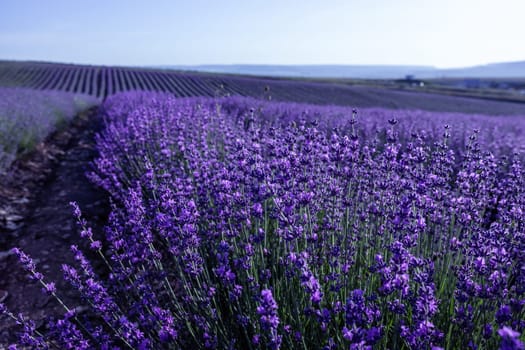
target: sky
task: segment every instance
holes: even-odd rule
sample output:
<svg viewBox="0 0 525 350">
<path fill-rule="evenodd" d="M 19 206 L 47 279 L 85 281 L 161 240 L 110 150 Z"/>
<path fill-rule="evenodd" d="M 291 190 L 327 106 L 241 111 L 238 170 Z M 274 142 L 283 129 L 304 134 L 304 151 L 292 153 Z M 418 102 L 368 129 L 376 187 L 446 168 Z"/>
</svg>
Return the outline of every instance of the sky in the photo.
<svg viewBox="0 0 525 350">
<path fill-rule="evenodd" d="M 31 60 L 92 64 L 135 66 L 221 64 L 375 64 L 436 66 L 441 68 L 460 67 L 489 63 L 525 60 L 524 0 L 226 0 L 0 0 L 0 59 Z"/>
</svg>

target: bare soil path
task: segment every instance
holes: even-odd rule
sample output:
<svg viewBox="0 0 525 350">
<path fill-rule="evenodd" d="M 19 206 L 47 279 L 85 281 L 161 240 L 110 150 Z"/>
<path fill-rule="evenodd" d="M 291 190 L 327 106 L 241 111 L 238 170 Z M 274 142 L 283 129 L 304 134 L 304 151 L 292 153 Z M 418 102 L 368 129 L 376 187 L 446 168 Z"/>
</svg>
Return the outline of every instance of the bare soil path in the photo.
<svg viewBox="0 0 525 350">
<path fill-rule="evenodd" d="M 21 268 L 16 256 L 10 253 L 10 248 L 19 247 L 37 262 L 37 269 L 44 274 L 46 280 L 55 282 L 60 295 L 69 306 L 75 307 L 81 304 L 76 294 L 62 278 L 61 264 L 74 264 L 70 246 L 74 244 L 85 247 L 69 204 L 72 200 L 78 203 L 96 235 L 100 235 L 109 211 L 107 196 L 101 189 L 95 188 L 85 176 L 91 162 L 96 155 L 94 136 L 103 125 L 96 109 L 78 115 L 69 127 L 52 135 L 32 154 L 16 162 L 10 171 L 12 176 L 0 178 L 0 300 L 14 313 L 20 313 L 36 321 L 38 326 L 42 326 L 46 316 L 63 314 L 63 310 L 57 302 L 41 292 L 41 287 L 27 278 L 27 273 Z M 0 316 L 0 350 L 15 339 L 18 328 L 11 320 Z"/>
</svg>

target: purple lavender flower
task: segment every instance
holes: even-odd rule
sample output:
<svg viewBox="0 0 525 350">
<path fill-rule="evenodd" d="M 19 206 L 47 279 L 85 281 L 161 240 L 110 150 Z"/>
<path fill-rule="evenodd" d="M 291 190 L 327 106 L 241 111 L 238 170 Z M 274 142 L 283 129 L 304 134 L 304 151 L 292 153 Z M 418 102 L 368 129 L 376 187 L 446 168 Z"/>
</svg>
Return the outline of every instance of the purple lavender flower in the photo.
<svg viewBox="0 0 525 350">
<path fill-rule="evenodd" d="M 278 314 L 277 315 L 278 306 L 273 297 L 271 290 L 267 289 L 261 290 L 260 302 L 260 306 L 257 307 L 257 313 L 259 314 L 261 327 L 266 333 L 268 338 L 268 342 L 267 345 L 272 349 L 279 349 L 281 345 L 282 340 L 282 336 L 278 334 L 278 329 L 280 322 Z"/>
<path fill-rule="evenodd" d="M 519 340 L 520 334 L 508 327 L 505 326 L 497 331 L 501 338 L 500 350 L 521 350 L 525 349 L 524 343 Z"/>
<path fill-rule="evenodd" d="M 72 247 L 77 266 L 64 266 L 64 275 L 90 308 L 90 314 L 98 324 L 78 328 L 94 347 L 124 345 L 134 348 L 199 348 L 297 347 L 370 349 L 374 347 L 471 348 L 495 345 L 499 340 L 493 325 L 523 332 L 524 252 L 525 177 L 520 154 L 512 150 L 523 146 L 523 123 L 514 119 L 416 111 L 390 111 L 382 109 L 361 109 L 358 117 L 348 108 L 272 102 L 236 97 L 220 99 L 182 99 L 160 94 L 134 92 L 110 97 L 104 105 L 106 129 L 97 138 L 98 156 L 91 178 L 110 193 L 113 204 L 104 239 L 97 239 L 77 206 L 73 208 L 82 236 L 107 266 L 108 280 L 103 280 L 78 247 Z M 60 293 L 38 273 L 30 258 L 18 252 L 23 266 L 51 293 Z M 519 342 L 519 337 L 506 332 L 501 342 Z M 62 322 L 59 327 L 73 336 L 77 332 Z"/>
</svg>

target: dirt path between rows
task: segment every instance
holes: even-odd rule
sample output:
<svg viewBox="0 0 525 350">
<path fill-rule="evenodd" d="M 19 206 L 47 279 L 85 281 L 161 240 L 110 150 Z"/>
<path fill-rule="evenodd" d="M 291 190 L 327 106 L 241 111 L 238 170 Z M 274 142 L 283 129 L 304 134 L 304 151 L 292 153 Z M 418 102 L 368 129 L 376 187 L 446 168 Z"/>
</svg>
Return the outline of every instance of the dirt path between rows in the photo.
<svg viewBox="0 0 525 350">
<path fill-rule="evenodd" d="M 12 247 L 19 247 L 37 262 L 37 269 L 44 274 L 46 280 L 55 282 L 60 295 L 69 306 L 75 307 L 81 304 L 77 295 L 63 279 L 61 267 L 63 263 L 74 264 L 70 247 L 73 243 L 85 248 L 69 204 L 72 200 L 77 202 L 96 234 L 100 235 L 109 211 L 109 207 L 106 193 L 91 184 L 85 174 L 96 154 L 94 135 L 102 128 L 102 122 L 95 108 L 76 117 L 71 126 L 50 136 L 33 154 L 16 162 L 10 173 L 15 175 L 0 182 L 0 300 L 14 313 L 20 313 L 36 321 L 37 326 L 43 326 L 46 315 L 63 315 L 63 309 L 56 301 L 41 292 L 41 287 L 27 278 L 27 274 L 20 266 L 16 257 L 9 252 Z M 16 334 L 19 328 L 10 319 L 0 316 L 0 349 L 4 348 L 7 343 L 16 341 Z"/>
</svg>

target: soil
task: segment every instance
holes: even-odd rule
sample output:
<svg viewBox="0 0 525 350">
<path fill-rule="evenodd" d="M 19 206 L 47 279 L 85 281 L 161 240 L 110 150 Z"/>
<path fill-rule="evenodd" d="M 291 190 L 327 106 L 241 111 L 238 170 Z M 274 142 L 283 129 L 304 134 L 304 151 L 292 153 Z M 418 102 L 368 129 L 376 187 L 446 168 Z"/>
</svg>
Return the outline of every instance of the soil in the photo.
<svg viewBox="0 0 525 350">
<path fill-rule="evenodd" d="M 75 220 L 69 202 L 76 201 L 81 209 L 84 217 L 90 224 L 96 236 L 102 235 L 103 227 L 109 212 L 108 195 L 101 189 L 96 187 L 87 179 L 86 175 L 96 154 L 94 135 L 103 127 L 97 109 L 92 109 L 77 116 L 68 127 L 51 135 L 33 152 L 17 160 L 5 175 L 0 178 L 0 299 L 10 311 L 16 314 L 21 313 L 26 317 L 34 320 L 38 327 L 44 326 L 45 317 L 62 315 L 64 310 L 57 301 L 43 293 L 39 284 L 28 279 L 28 275 L 21 267 L 16 256 L 9 252 L 11 248 L 18 247 L 34 259 L 37 264 L 37 270 L 45 275 L 45 281 L 55 281 L 60 298 L 72 309 L 81 304 L 78 296 L 62 277 L 61 265 L 65 263 L 75 265 L 70 246 L 75 244 L 87 251 L 86 244 L 79 234 L 80 230 Z M 0 349 L 15 341 L 20 328 L 9 318 L 0 316 Z"/>
</svg>

